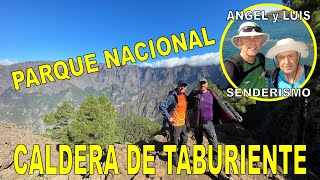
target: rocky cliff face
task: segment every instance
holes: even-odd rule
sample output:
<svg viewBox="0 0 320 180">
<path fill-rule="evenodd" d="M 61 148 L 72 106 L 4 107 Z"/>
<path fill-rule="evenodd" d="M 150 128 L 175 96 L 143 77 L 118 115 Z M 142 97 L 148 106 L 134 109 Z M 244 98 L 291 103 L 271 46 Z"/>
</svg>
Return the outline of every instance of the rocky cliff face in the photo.
<svg viewBox="0 0 320 180">
<path fill-rule="evenodd" d="M 9 66 L 0 66 L 0 93 L 0 114 L 2 119 L 13 122 L 33 131 L 39 131 L 43 130 L 43 125 L 41 119 L 44 113 L 52 111 L 57 104 L 64 100 L 70 100 L 76 107 L 86 97 L 90 94 L 99 95 L 106 94 L 111 100 L 117 109 L 123 114 L 130 112 L 134 112 L 149 117 L 157 117 L 157 103 L 165 97 L 168 91 L 175 87 L 177 79 L 186 79 L 191 84 L 188 90 L 190 91 L 199 77 L 204 77 L 216 83 L 225 82 L 224 78 L 218 66 L 199 67 L 181 66 L 170 69 L 162 68 L 155 69 L 147 68 L 142 68 L 135 66 L 129 66 L 107 70 L 103 64 L 99 64 L 100 71 L 89 75 L 88 74 L 69 80 L 61 81 L 18 91 L 13 90 L 10 72 L 18 68 L 25 69 L 31 65 L 25 63 Z M 221 142 L 236 144 L 307 144 L 307 156 L 308 168 L 319 175 L 320 163 L 319 165 L 320 143 L 320 93 L 319 89 L 320 79 L 318 65 L 312 79 L 308 82 L 308 86 L 311 90 L 311 95 L 308 99 L 302 98 L 292 98 L 277 102 L 268 103 L 266 102 L 259 102 L 255 105 L 248 107 L 247 112 L 244 116 L 244 125 L 246 130 L 244 138 L 240 137 L 238 130 L 233 130 L 228 134 L 232 137 Z M 227 132 L 229 128 L 220 131 L 220 137 Z M 8 166 L 13 162 L 6 162 L 2 167 Z M 6 141 L 3 141 L 3 147 L 7 147 Z M 38 66 L 35 62 L 32 66 Z"/>
<path fill-rule="evenodd" d="M 156 68 L 142 67 L 131 65 L 109 69 L 106 68 L 105 64 L 101 63 L 96 65 L 99 69 L 99 71 L 94 73 L 88 74 L 86 72 L 82 75 L 78 77 L 71 76 L 71 80 L 57 80 L 53 83 L 49 83 L 39 86 L 31 86 L 31 88 L 25 88 L 25 81 L 21 83 L 21 90 L 18 92 L 25 93 L 40 92 L 46 94 L 54 94 L 73 86 L 83 89 L 90 87 L 92 87 L 97 90 L 101 90 L 105 88 L 109 88 L 113 85 L 117 86 L 122 90 L 129 91 L 133 94 L 140 92 L 142 87 L 147 87 L 150 85 L 156 85 L 156 87 L 175 85 L 179 79 L 184 79 L 191 83 L 196 82 L 201 77 L 205 77 L 217 83 L 225 83 L 223 74 L 219 66 L 215 65 L 205 66 L 191 66 L 187 65 L 170 68 Z M 30 67 L 32 67 L 39 78 L 38 66 L 44 64 L 49 64 L 52 66 L 53 62 L 47 62 L 27 62 L 15 64 L 7 66 L 0 65 L 1 78 L 0 81 L 0 94 L 10 87 L 13 87 L 11 72 L 18 70 L 25 70 Z"/>
<path fill-rule="evenodd" d="M 107 69 L 105 65 L 101 63 L 97 65 L 100 71 L 89 74 L 85 73 L 79 77 L 73 77 L 69 80 L 61 80 L 43 85 L 25 88 L 25 80 L 21 85 L 21 90 L 17 91 L 13 90 L 13 84 L 11 72 L 17 70 L 25 70 L 29 67 L 33 68 L 39 79 L 38 65 L 45 64 L 52 64 L 52 62 L 27 62 L 6 66 L 0 66 L 0 118 L 4 120 L 14 122 L 20 126 L 35 132 L 43 132 L 45 127 L 43 123 L 43 115 L 50 111 L 53 111 L 58 104 L 65 100 L 69 101 L 77 107 L 85 97 L 91 94 L 99 96 L 102 95 L 107 95 L 113 104 L 120 113 L 124 115 L 131 113 L 135 113 L 143 116 L 155 119 L 159 119 L 158 104 L 167 94 L 171 90 L 176 87 L 178 79 L 185 79 L 190 84 L 189 91 L 196 86 L 197 81 L 200 77 L 204 77 L 221 86 L 226 86 L 226 81 L 220 68 L 221 67 L 216 65 L 197 67 L 187 65 L 171 68 L 144 68 L 137 66 L 126 66 L 118 68 Z"/>
</svg>

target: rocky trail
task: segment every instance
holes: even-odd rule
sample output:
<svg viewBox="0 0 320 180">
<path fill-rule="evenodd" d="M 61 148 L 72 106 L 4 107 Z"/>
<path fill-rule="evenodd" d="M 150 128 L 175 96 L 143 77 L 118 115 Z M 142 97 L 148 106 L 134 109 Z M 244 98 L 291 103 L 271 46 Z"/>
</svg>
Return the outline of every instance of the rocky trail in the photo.
<svg viewBox="0 0 320 180">
<path fill-rule="evenodd" d="M 162 179 L 199 179 L 203 180 L 208 179 L 218 179 L 216 175 L 211 175 L 207 167 L 205 174 L 195 175 L 188 175 L 184 169 L 180 175 L 176 174 L 175 175 L 176 167 L 173 167 L 173 174 L 168 176 L 167 163 L 167 155 L 162 148 L 164 144 L 167 144 L 166 139 L 161 135 L 157 135 L 149 142 L 140 141 L 136 143 L 140 149 L 145 145 L 155 145 L 155 151 L 148 153 L 156 158 L 154 162 L 149 163 L 148 167 L 155 167 L 155 175 L 144 175 L 142 172 L 142 164 L 138 173 L 133 175 L 127 175 L 127 143 L 123 144 L 114 144 L 117 160 L 119 170 L 119 174 L 115 174 L 111 170 L 108 174 L 100 175 L 96 172 L 92 175 L 87 174 L 81 175 L 75 175 L 73 169 L 69 175 L 42 175 L 37 171 L 33 174 L 18 175 L 14 168 L 14 150 L 18 144 L 24 144 L 28 150 L 28 154 L 24 155 L 20 152 L 19 166 L 22 167 L 23 163 L 30 164 L 33 146 L 34 144 L 38 144 L 41 148 L 40 149 L 43 163 L 45 163 L 45 144 L 51 144 L 51 166 L 58 166 L 58 153 L 57 148 L 58 143 L 48 138 L 33 134 L 25 130 L 19 128 L 12 124 L 0 122 L 0 129 L 1 134 L 0 139 L 0 179 L 68 179 L 72 180 L 79 179 L 131 179 L 137 180 L 144 179 L 153 179 L 157 180 Z M 249 133 L 238 127 L 233 124 L 223 124 L 225 125 L 220 125 L 216 128 L 219 141 L 228 144 L 240 145 L 241 144 L 256 144 L 255 140 L 251 137 Z M 241 175 L 236 175 L 231 173 L 231 177 L 235 180 L 242 180 L 257 179 L 255 180 L 272 179 L 278 180 L 285 179 L 294 179 L 287 175 L 283 175 L 281 166 L 277 165 L 277 175 L 272 175 L 270 169 L 268 174 L 252 175 L 245 174 Z M 187 147 L 192 150 L 192 146 L 195 142 L 193 135 L 190 131 Z M 309 174 L 309 175 L 298 176 L 299 179 L 313 179 L 316 177 Z M 79 166 L 88 168 L 88 162 L 82 162 Z M 262 168 L 262 162 L 258 162 L 254 166 Z M 236 161 L 238 168 L 240 167 L 240 160 L 239 157 Z M 207 148 L 208 142 L 204 137 L 204 144 Z M 105 159 L 103 156 L 102 161 L 103 166 L 105 163 Z M 190 162 L 192 163 L 192 158 Z"/>
</svg>

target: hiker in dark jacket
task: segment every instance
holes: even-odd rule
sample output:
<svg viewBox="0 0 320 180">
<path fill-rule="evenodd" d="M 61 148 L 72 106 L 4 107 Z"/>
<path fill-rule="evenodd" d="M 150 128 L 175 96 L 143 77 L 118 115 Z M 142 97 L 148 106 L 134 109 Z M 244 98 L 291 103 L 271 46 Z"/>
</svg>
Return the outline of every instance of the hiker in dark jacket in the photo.
<svg viewBox="0 0 320 180">
<path fill-rule="evenodd" d="M 178 82 L 177 88 L 170 92 L 168 97 L 162 102 L 160 103 L 159 108 L 164 118 L 163 126 L 168 128 L 169 126 L 170 132 L 171 142 L 179 148 L 180 145 L 186 145 L 188 139 L 186 127 L 187 107 L 187 101 L 185 93 L 187 87 L 187 83 L 182 80 Z M 173 163 L 176 167 L 178 163 L 178 155 L 177 153 L 173 153 Z"/>
<path fill-rule="evenodd" d="M 218 124 L 221 118 L 231 120 L 242 121 L 242 118 L 231 106 L 229 107 L 221 100 L 217 94 L 208 88 L 208 84 L 207 79 L 201 78 L 199 82 L 199 90 L 193 90 L 188 96 L 188 107 L 192 112 L 192 117 L 189 117 L 190 126 L 194 128 L 194 132 L 197 144 L 202 146 L 203 138 L 203 134 L 204 132 L 209 142 L 209 144 L 213 146 L 213 152 L 214 162 L 217 162 L 217 150 L 218 142 L 215 130 L 214 124 Z M 219 173 L 219 179 L 228 179 L 223 170 Z"/>
<path fill-rule="evenodd" d="M 269 38 L 268 34 L 262 32 L 262 30 L 256 23 L 252 22 L 246 22 L 241 24 L 238 31 L 238 35 L 232 37 L 231 42 L 235 47 L 240 49 L 240 54 L 224 62 L 224 65 L 228 75 L 232 81 L 235 85 L 241 88 L 265 88 L 265 57 L 259 52 L 262 46 L 267 42 Z"/>
</svg>

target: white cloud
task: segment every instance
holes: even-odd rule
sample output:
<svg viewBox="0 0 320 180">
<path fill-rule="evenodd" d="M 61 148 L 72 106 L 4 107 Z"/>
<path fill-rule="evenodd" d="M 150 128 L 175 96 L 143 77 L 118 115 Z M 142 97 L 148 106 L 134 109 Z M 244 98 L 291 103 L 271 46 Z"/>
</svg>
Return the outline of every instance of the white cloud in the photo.
<svg viewBox="0 0 320 180">
<path fill-rule="evenodd" d="M 9 65 L 13 64 L 18 63 L 16 60 L 4 59 L 0 59 L 0 65 Z"/>
<path fill-rule="evenodd" d="M 191 66 L 200 66 L 216 64 L 215 65 L 221 64 L 220 63 L 219 53 L 217 52 L 215 53 L 209 53 L 201 55 L 197 55 L 189 57 L 184 57 L 180 58 L 176 57 L 167 59 L 161 60 L 154 62 L 150 63 L 144 62 L 146 63 L 142 63 L 138 66 L 145 67 L 158 68 L 163 67 L 167 67 L 171 68 L 173 67 L 187 64 Z"/>
</svg>

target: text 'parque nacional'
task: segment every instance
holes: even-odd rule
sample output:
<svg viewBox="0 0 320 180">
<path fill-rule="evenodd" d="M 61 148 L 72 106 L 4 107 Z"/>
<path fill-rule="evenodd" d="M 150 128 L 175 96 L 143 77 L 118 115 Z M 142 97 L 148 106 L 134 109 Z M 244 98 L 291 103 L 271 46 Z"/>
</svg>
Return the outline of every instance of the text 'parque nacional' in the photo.
<svg viewBox="0 0 320 180">
<path fill-rule="evenodd" d="M 215 45 L 216 41 L 215 39 L 210 39 L 207 32 L 206 28 L 202 27 L 201 30 L 201 34 L 194 30 L 190 30 L 188 34 L 181 32 L 179 35 L 173 34 L 169 37 L 162 36 L 156 40 L 151 39 L 146 42 L 141 41 L 136 43 L 133 48 L 125 45 L 120 49 L 116 48 L 112 48 L 112 51 L 106 50 L 103 51 L 105 63 L 107 68 L 110 69 L 115 66 L 116 67 L 125 66 L 129 62 L 132 64 L 145 61 L 150 58 L 154 59 L 158 57 L 159 55 L 164 57 L 169 55 L 173 52 L 178 54 L 180 50 L 185 51 L 192 50 L 196 47 L 201 48 L 208 46 Z M 24 70 L 16 70 L 11 72 L 13 84 L 15 90 L 20 90 L 21 86 L 25 88 L 47 84 L 49 82 L 54 82 L 58 80 L 69 80 L 73 77 L 77 77 L 83 75 L 86 69 L 87 74 L 93 73 L 99 71 L 99 67 L 97 66 L 96 53 L 92 53 L 81 56 L 77 56 L 76 59 L 70 58 L 66 61 L 60 60 L 53 63 L 48 63 L 40 65 L 36 68 L 30 67 Z"/>
</svg>

